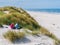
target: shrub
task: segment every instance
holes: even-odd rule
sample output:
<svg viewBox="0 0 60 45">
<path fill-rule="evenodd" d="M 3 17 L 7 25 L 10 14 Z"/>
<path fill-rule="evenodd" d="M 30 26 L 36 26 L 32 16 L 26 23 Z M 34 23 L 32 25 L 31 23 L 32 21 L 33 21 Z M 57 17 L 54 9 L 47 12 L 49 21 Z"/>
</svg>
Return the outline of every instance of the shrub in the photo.
<svg viewBox="0 0 60 45">
<path fill-rule="evenodd" d="M 4 35 L 3 33 L 4 38 L 8 39 L 9 41 L 13 42 L 18 39 L 22 39 L 24 37 L 24 33 L 23 32 L 19 32 L 11 31 L 7 31 Z"/>
</svg>

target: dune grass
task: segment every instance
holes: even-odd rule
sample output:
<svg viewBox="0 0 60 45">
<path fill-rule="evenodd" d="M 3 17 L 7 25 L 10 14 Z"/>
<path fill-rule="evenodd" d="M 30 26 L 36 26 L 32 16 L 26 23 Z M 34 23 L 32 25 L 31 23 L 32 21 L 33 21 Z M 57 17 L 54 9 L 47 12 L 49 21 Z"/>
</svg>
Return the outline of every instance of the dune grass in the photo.
<svg viewBox="0 0 60 45">
<path fill-rule="evenodd" d="M 32 34 L 33 35 L 37 35 L 41 33 L 38 31 L 32 31 L 31 35 Z"/>
<path fill-rule="evenodd" d="M 5 13 L 2 11 L 0 11 L 0 16 L 4 15 Z"/>
<path fill-rule="evenodd" d="M 36 30 L 41 27 L 39 25 L 36 21 L 37 20 L 35 20 L 25 11 L 21 8 L 11 7 L 7 6 L 9 7 L 6 7 L 0 8 L 0 11 L 9 11 L 9 14 L 5 14 L 1 16 L 0 17 L 0 25 L 1 23 L 4 24 L 8 24 L 8 25 L 12 23 L 15 23 L 13 24 L 18 23 L 19 23 L 20 26 L 26 28 L 27 28 L 31 30 Z"/>
<path fill-rule="evenodd" d="M 55 39 L 55 45 L 60 44 L 60 40 L 52 33 L 47 30 L 46 28 L 42 27 L 41 26 L 40 31 L 41 33 L 53 39 L 54 41 Z"/>
<path fill-rule="evenodd" d="M 8 39 L 10 42 L 14 42 L 15 40 L 24 38 L 25 34 L 22 32 L 11 31 L 7 31 L 7 32 L 3 34 L 4 38 Z"/>
</svg>

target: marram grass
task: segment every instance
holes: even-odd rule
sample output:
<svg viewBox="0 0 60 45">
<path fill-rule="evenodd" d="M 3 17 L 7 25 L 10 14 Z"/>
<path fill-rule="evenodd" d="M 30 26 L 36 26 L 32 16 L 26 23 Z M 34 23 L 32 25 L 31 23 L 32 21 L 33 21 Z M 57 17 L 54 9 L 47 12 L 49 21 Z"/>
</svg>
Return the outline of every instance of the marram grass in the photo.
<svg viewBox="0 0 60 45">
<path fill-rule="evenodd" d="M 13 42 L 17 40 L 17 39 L 21 39 L 25 37 L 25 34 L 22 32 L 11 31 L 7 31 L 7 32 L 3 34 L 4 38 L 8 39 L 10 42 Z"/>
<path fill-rule="evenodd" d="M 26 28 L 30 29 L 31 30 L 35 30 L 41 27 L 39 25 L 36 21 L 36 20 L 33 19 L 26 11 L 21 8 L 19 8 L 7 6 L 8 7 L 4 7 L 0 8 L 0 12 L 3 12 L 3 14 L 0 13 L 0 24 L 5 24 L 10 25 L 8 24 L 15 23 L 13 24 L 18 23 L 19 23 L 20 26 Z M 4 11 L 9 11 L 9 13 L 8 14 L 4 14 Z"/>
<path fill-rule="evenodd" d="M 47 30 L 46 28 L 42 27 L 40 29 L 41 34 L 43 34 L 53 39 L 55 43 L 55 45 L 56 45 L 60 44 L 60 40 L 52 33 Z"/>
</svg>

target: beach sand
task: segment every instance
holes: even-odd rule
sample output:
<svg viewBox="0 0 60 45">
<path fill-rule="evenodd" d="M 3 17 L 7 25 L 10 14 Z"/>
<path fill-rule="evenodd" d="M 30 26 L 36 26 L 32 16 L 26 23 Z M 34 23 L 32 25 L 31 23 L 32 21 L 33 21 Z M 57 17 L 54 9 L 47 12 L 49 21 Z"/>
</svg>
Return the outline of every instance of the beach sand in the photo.
<svg viewBox="0 0 60 45">
<path fill-rule="evenodd" d="M 53 13 L 39 12 L 35 12 L 31 11 L 29 12 L 28 10 L 28 12 L 39 24 L 40 25 L 46 28 L 47 29 L 49 29 L 47 30 L 56 35 L 56 37 L 60 39 L 60 14 L 56 13 L 55 14 Z"/>
</svg>

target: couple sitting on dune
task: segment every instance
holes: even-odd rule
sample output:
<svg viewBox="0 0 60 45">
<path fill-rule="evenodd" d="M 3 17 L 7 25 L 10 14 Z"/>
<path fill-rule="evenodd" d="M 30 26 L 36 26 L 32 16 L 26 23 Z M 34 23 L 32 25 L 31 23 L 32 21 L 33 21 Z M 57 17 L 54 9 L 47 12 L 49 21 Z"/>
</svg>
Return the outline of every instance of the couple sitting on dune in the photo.
<svg viewBox="0 0 60 45">
<path fill-rule="evenodd" d="M 11 25 L 10 23 L 10 28 L 13 29 L 18 29 L 22 28 L 22 26 L 21 28 L 17 22 L 14 26 L 14 23 L 12 23 Z"/>
</svg>

